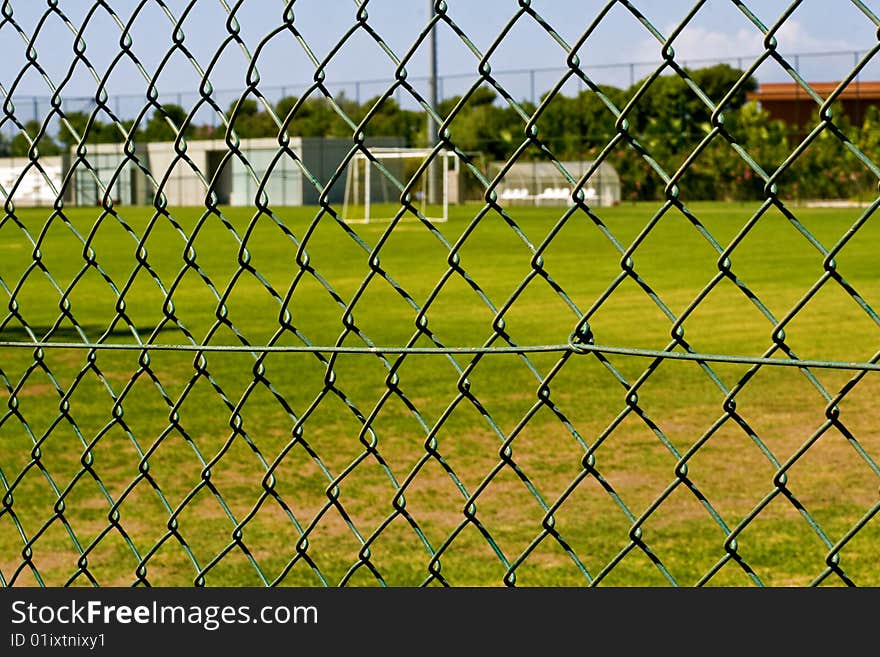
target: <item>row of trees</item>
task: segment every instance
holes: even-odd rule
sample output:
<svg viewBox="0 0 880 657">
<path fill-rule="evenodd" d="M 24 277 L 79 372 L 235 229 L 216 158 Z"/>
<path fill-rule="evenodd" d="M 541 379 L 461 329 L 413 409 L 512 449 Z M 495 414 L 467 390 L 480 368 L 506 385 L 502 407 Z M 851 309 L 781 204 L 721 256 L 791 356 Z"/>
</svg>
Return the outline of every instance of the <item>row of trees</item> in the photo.
<svg viewBox="0 0 880 657">
<path fill-rule="evenodd" d="M 524 117 L 539 111 L 537 140 L 559 160 L 592 160 L 608 150 L 605 156 L 621 176 L 624 199 L 662 198 L 666 184 L 662 173 L 672 177 L 712 131 L 711 112 L 704 99 L 724 103 L 724 131 L 716 134 L 679 178 L 680 193 L 690 199 L 745 199 L 762 197 L 765 183 L 759 171 L 772 173 L 787 159 L 804 135 L 793 127 L 772 119 L 746 96 L 758 86 L 753 78 L 727 97 L 743 72 L 723 64 L 688 72 L 705 98 L 701 98 L 679 75 L 659 76 L 626 113 L 626 133 L 621 133 L 612 107 L 625 109 L 644 83 L 640 82 L 629 88 L 600 87 L 601 95 L 589 89 L 573 96 L 557 95 L 538 106 L 524 101 L 517 108 L 499 100 L 497 92 L 485 84 L 464 97 L 444 98 L 437 111 L 447 118 L 452 141 L 463 151 L 482 154 L 486 161 L 508 160 L 526 140 Z M 302 99 L 286 96 L 272 108 L 291 134 L 306 137 L 352 137 L 352 128 L 370 114 L 364 129 L 367 137 L 397 135 L 409 146 L 426 146 L 425 115 L 420 111 L 402 108 L 393 98 L 375 99 L 360 104 L 341 95 L 331 100 L 321 94 Z M 779 193 L 798 198 L 852 197 L 876 191 L 876 178 L 832 130 L 824 130 L 778 178 Z M 223 137 L 227 127 L 192 123 L 183 107 L 166 104 L 134 132 L 136 141 L 164 141 L 176 138 L 175 126 L 183 126 L 186 139 Z M 240 138 L 277 136 L 277 120 L 256 100 L 249 98 L 231 105 L 225 115 Z M 835 126 L 864 153 L 876 153 L 880 140 L 880 112 L 871 107 L 862 125 L 851 125 L 842 112 L 835 112 Z M 44 135 L 37 144 L 41 154 L 52 154 L 71 148 L 85 132 L 90 116 L 76 111 L 66 116 L 72 131 L 62 124 L 56 135 Z M 104 123 L 94 120 L 88 128 L 88 142 L 119 142 L 132 131 L 132 122 Z M 27 138 L 21 134 L 0 145 L 8 154 L 24 155 L 31 145 Z M 537 142 L 528 147 L 521 158 L 547 158 Z M 34 120 L 25 127 L 34 136 L 41 126 Z"/>
</svg>

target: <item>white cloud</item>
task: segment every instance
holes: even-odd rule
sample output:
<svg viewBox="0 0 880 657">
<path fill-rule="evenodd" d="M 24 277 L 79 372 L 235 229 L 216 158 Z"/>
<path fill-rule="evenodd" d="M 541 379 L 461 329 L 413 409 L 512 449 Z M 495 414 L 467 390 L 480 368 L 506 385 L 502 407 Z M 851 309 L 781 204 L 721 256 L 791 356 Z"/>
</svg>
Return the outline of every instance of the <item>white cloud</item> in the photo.
<svg viewBox="0 0 880 657">
<path fill-rule="evenodd" d="M 691 24 L 672 42 L 678 61 L 689 61 L 723 59 L 728 61 L 756 56 L 764 51 L 764 35 L 755 28 L 744 28 L 728 32 L 711 29 L 699 25 Z M 853 45 L 842 40 L 821 38 L 812 34 L 797 20 L 789 18 L 776 33 L 779 52 L 784 56 L 805 53 L 840 51 L 853 49 Z M 662 45 L 655 39 L 645 39 L 638 45 L 637 52 L 640 61 L 659 61 Z M 669 34 L 674 30 L 674 26 L 669 26 L 664 33 Z"/>
</svg>

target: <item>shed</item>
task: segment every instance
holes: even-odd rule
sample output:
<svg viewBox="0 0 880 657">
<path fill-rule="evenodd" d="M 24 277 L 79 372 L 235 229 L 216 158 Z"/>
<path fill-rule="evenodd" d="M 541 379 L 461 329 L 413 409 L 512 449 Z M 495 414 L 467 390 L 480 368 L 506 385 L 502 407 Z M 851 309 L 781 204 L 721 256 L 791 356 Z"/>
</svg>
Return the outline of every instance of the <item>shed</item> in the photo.
<svg viewBox="0 0 880 657">
<path fill-rule="evenodd" d="M 582 187 L 587 205 L 600 206 L 613 206 L 621 201 L 621 184 L 619 175 L 613 166 L 607 162 L 583 161 L 518 161 L 505 170 L 506 162 L 495 162 L 490 165 L 490 173 L 493 180 L 504 170 L 503 176 L 496 189 L 501 204 L 516 205 L 567 205 L 571 203 L 573 190 L 584 177 L 588 176 Z"/>
</svg>

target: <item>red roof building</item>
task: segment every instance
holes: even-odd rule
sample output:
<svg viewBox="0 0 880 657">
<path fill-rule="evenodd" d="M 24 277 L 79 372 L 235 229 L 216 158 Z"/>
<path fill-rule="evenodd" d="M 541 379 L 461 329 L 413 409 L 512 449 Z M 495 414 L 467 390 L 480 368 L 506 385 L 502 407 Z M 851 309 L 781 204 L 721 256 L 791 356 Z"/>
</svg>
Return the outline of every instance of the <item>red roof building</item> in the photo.
<svg viewBox="0 0 880 657">
<path fill-rule="evenodd" d="M 768 112 L 772 118 L 780 119 L 791 125 L 801 129 L 806 127 L 814 113 L 820 106 L 813 97 L 798 84 L 792 83 L 762 83 L 757 91 L 748 94 L 747 99 L 759 102 L 762 108 Z M 868 106 L 880 105 L 880 82 L 874 81 L 868 82 L 852 81 L 837 98 L 845 113 L 854 124 L 862 125 Z M 824 99 L 828 98 L 839 86 L 840 82 L 817 82 L 808 84 L 817 95 Z"/>
</svg>

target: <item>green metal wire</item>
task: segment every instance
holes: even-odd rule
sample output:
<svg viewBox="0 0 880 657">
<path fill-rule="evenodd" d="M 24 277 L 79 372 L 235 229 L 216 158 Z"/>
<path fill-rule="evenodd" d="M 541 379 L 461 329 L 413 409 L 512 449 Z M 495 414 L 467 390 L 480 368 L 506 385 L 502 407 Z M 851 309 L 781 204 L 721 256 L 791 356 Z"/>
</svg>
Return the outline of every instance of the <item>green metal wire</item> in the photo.
<svg viewBox="0 0 880 657">
<path fill-rule="evenodd" d="M 370 18 L 371 0 L 355 0 L 347 29 L 323 56 L 297 19 L 298 0 L 276 6 L 275 26 L 252 48 L 242 34 L 246 3 L 202 0 L 172 6 L 163 0 L 142 0 L 131 9 L 109 0 L 94 0 L 79 20 L 70 18 L 60 2 L 46 0 L 35 27 L 23 26 L 14 0 L 2 1 L 0 34 L 24 49 L 25 63 L 3 92 L 0 128 L 24 136 L 30 147 L 16 184 L 0 190 L 4 206 L 0 228 L 32 257 L 22 273 L 0 281 L 5 310 L 0 316 L 0 389 L 6 394 L 0 436 L 23 436 L 28 450 L 0 455 L 0 585 L 105 585 L 104 550 L 116 544 L 127 585 L 161 585 L 170 560 L 193 586 L 207 586 L 231 567 L 259 586 L 284 585 L 304 571 L 319 585 L 394 584 L 381 555 L 386 538 L 402 531 L 411 539 L 398 548 L 420 585 L 455 585 L 458 545 L 477 540 L 498 585 L 516 586 L 546 550 L 557 551 L 581 585 L 608 584 L 636 558 L 651 564 L 646 580 L 667 585 L 712 585 L 731 568 L 758 587 L 768 578 L 742 544 L 779 503 L 796 513 L 821 552 L 821 568 L 810 573 L 810 585 L 860 583 L 844 562 L 877 516 L 880 503 L 872 500 L 843 531 L 802 500 L 788 473 L 832 431 L 842 435 L 868 477 L 880 478 L 878 462 L 840 416 L 842 400 L 880 368 L 880 351 L 867 361 L 803 358 L 787 341 L 785 330 L 823 290 L 832 288 L 848 295 L 874 326 L 880 317 L 836 260 L 880 208 L 878 197 L 833 244 L 812 233 L 779 193 L 780 182 L 817 140 L 828 134 L 879 180 L 880 168 L 836 122 L 829 109 L 880 50 L 880 43 L 869 49 L 828 97 L 822 98 L 779 51 L 776 37 L 802 3 L 795 0 L 768 28 L 743 1 L 730 2 L 763 38 L 764 50 L 720 100 L 712 100 L 674 54 L 676 42 L 710 3 L 697 1 L 667 35 L 650 23 L 635 1 L 609 0 L 588 20 L 572 45 L 529 0 L 496 3 L 508 20 L 487 40 L 465 32 L 447 3 L 437 0 L 424 27 L 398 52 Z M 771 61 L 787 73 L 819 111 L 819 121 L 774 170 L 761 165 L 725 123 L 725 113 L 759 67 Z M 821 271 L 806 292 L 777 318 L 733 262 L 743 244 L 776 211 L 821 259 Z M 699 156 L 721 143 L 765 186 L 759 206 L 731 240 L 719 238 L 681 196 Z M 626 148 L 662 182 L 664 200 L 631 240 L 615 233 L 586 199 L 585 188 L 595 170 L 618 149 Z M 821 424 L 792 451 L 781 450 L 738 403 L 764 372 L 795 368 L 825 404 Z M 668 216 L 684 217 L 689 232 L 712 250 L 717 266 L 710 279 L 678 313 L 638 262 L 644 245 Z M 712 118 L 687 157 L 673 169 L 659 161 L 634 127 L 634 117 L 664 75 L 678 76 Z M 661 60 L 626 101 L 618 104 L 586 71 L 590 40 L 613 12 L 630 17 L 657 46 Z M 569 172 L 539 128 L 571 81 L 584 85 L 602 103 L 615 131 L 587 173 Z M 765 319 L 770 340 L 761 356 L 700 351 L 685 338 L 685 327 L 714 291 L 729 283 Z M 385 102 L 403 93 L 438 125 L 436 146 L 411 178 L 402 178 L 370 152 L 367 136 Z M 697 438 L 683 448 L 643 397 L 674 361 L 695 364 L 718 397 L 713 418 Z M 760 494 L 743 514 L 732 514 L 690 466 L 732 429 L 758 449 L 766 468 Z M 573 194 L 548 231 L 537 241 L 497 193 L 515 164 L 536 155 L 554 166 Z M 536 106 L 517 101 L 490 65 L 515 30 L 525 26 L 545 35 L 567 67 Z M 456 142 L 456 120 L 487 87 L 523 124 L 512 155 L 491 179 Z M 618 270 L 586 308 L 549 272 L 552 249 L 576 223 L 594 228 L 618 259 Z M 459 233 L 452 235 L 416 206 L 416 182 L 445 149 L 455 154 L 481 187 L 483 199 Z M 444 29 L 472 59 L 473 80 L 445 116 L 429 104 L 408 74 L 433 29 Z M 256 188 L 246 223 L 231 221 L 219 203 L 219 183 L 189 157 L 185 133 L 205 111 L 216 117 L 225 132 L 222 166 L 242 165 Z M 328 198 L 361 153 L 400 194 L 395 215 L 369 241 Z M 617 291 L 634 285 L 669 326 L 668 343 L 660 349 L 600 343 L 593 327 Z M 330 89 L 328 69 L 359 39 L 373 43 L 395 73 L 364 116 L 354 116 Z M 693 501 L 716 537 L 714 556 L 690 582 L 682 581 L 668 541 L 658 539 L 652 525 L 680 495 Z M 323 98 L 328 115 L 351 131 L 347 152 L 329 180 L 321 181 L 290 144 L 308 98 Z M 616 462 L 607 456 L 632 423 L 646 431 L 666 460 L 665 481 L 644 505 L 615 483 Z M 67 174 L 41 226 L 25 220 L 16 203 L 18 189 L 34 170 L 50 184 L 39 141 L 59 124 L 76 137 Z M 445 256 L 444 268 L 425 295 L 418 295 L 384 268 L 382 260 L 409 217 Z M 483 227 L 499 219 L 521 254 L 524 277 L 501 298 L 487 290 L 466 254 Z M 259 65 L 278 39 L 297 45 L 312 67 L 312 82 L 284 117 L 262 91 Z M 569 314 L 568 337 L 549 345 L 510 331 L 511 318 L 535 283 L 542 283 Z M 563 487 L 546 486 L 523 445 L 539 418 L 550 416 L 564 435 L 578 465 Z M 481 344 L 450 344 L 431 323 L 452 285 L 465 286 L 489 318 Z M 589 486 L 601 491 L 609 519 L 624 525 L 605 559 L 582 548 L 582 528 L 561 519 Z M 376 339 L 355 318 L 377 283 L 386 285 L 414 315 L 409 337 L 395 344 Z M 500 419 L 475 382 L 501 357 L 530 382 L 527 409 L 512 422 Z M 292 228 L 268 191 L 273 173 L 287 157 L 320 198 L 304 230 Z M 597 431 L 581 428 L 579 402 L 594 391 L 569 387 L 567 375 L 583 365 L 599 366 L 619 402 Z M 512 549 L 489 510 L 493 490 L 511 483 L 535 506 L 527 540 Z M 247 101 L 255 100 L 275 126 L 277 147 L 267 172 L 258 174 L 236 131 Z M 329 226 L 368 266 L 352 294 L 313 258 L 318 234 Z M 477 479 L 463 473 L 443 438 L 460 431 L 458 416 L 477 415 L 493 461 Z M 275 308 L 272 334 L 255 342 L 228 311 L 244 282 L 255 284 Z M 116 181 L 130 168 L 145 176 L 155 193 L 146 226 L 136 227 L 111 198 Z M 179 125 L 159 98 L 161 77 L 183 60 L 199 81 L 198 98 Z M 287 287 L 278 286 L 255 260 L 256 232 L 269 224 L 292 254 L 295 272 Z M 176 136 L 167 170 L 152 170 L 136 143 L 135 128 L 155 114 L 164 118 Z M 291 387 L 270 359 L 300 355 L 323 372 L 319 392 L 305 403 L 291 401 Z M 315 338 L 296 307 L 299 292 L 315 287 L 340 316 L 334 339 Z M 389 455 L 382 418 L 402 407 L 419 449 L 418 459 L 401 470 Z M 446 366 L 451 392 L 437 412 L 414 392 L 405 375 L 429 361 Z M 167 199 L 174 169 L 189 171 L 207 190 L 194 223 L 183 222 Z M 432 470 L 441 472 L 456 515 L 439 534 L 438 521 L 411 501 Z M 114 300 L 114 315 L 97 336 L 75 303 L 85 280 L 97 277 Z M 130 122 L 116 112 L 108 93 L 112 77 L 131 66 L 144 80 L 143 104 Z M 290 434 L 280 450 L 268 449 L 254 433 L 253 405 L 262 395 L 270 398 Z M 223 414 L 224 441 L 212 451 L 187 416 L 205 388 Z M 246 62 L 245 81 L 230 112 L 222 107 L 210 79 L 235 50 Z M 86 231 L 74 221 L 66 199 L 77 175 L 88 175 L 100 193 L 96 219 Z M 26 79 L 38 76 L 52 93 L 50 106 L 35 133 L 14 101 Z M 205 7 L 222 15 L 224 27 L 207 61 L 193 54 L 192 15 Z M 218 474 L 241 443 L 254 458 L 247 503 L 243 505 Z M 77 70 L 87 72 L 96 86 L 87 125 L 79 133 L 64 108 Z M 112 125 L 124 156 L 114 172 L 100 171 L 90 147 L 97 121 Z M 173 491 L 154 472 L 174 442 L 183 441 L 195 474 Z M 288 470 L 304 454 L 322 495 L 308 507 L 291 501 Z M 138 20 L 156 9 L 168 20 L 171 42 L 149 44 L 159 55 L 154 69 L 146 63 Z M 373 398 L 362 399 L 342 373 L 350 356 L 368 359 L 381 371 Z M 61 231 L 82 252 L 72 275 L 57 272 L 44 251 L 52 233 Z M 215 276 L 200 241 L 210 228 L 221 230 L 231 248 L 230 277 Z M 161 431 L 143 433 L 127 410 L 140 404 L 142 384 L 156 391 L 162 410 Z M 135 258 L 122 276 L 101 252 L 100 238 L 109 229 L 123 232 Z M 187 324 L 185 287 L 195 278 L 214 313 L 205 332 Z M 270 568 L 252 536 L 270 511 L 280 535 L 281 566 Z M 85 36 L 110 23 L 119 31 L 101 39 L 119 43 L 116 55 L 103 72 L 92 60 Z M 128 305 L 145 280 L 161 299 L 157 323 L 145 327 Z M 343 464 L 313 428 L 329 407 L 340 412 L 338 441 L 350 456 Z M 28 319 L 36 309 L 26 290 L 40 280 L 50 286 L 53 321 L 46 327 Z M 75 437 L 78 465 L 72 476 L 54 466 L 53 442 L 68 431 Z M 369 468 L 382 480 L 382 501 L 351 499 L 348 486 Z M 146 494 L 163 520 L 148 540 L 129 510 Z M 127 472 L 114 474 L 98 466 L 98 454 L 110 443 L 132 455 Z M 50 24 L 61 24 L 72 34 L 73 50 L 61 55 L 41 49 Z M 94 488 L 100 517 L 85 526 L 74 517 L 80 494 Z M 345 530 L 333 540 L 356 546 L 341 570 L 327 565 L 339 550 L 325 534 L 332 520 Z M 55 415 L 46 422 L 32 413 L 29 399 L 40 385 L 49 389 Z M 204 548 L 192 537 L 212 531 L 198 519 L 208 501 L 224 529 Z M 94 380 L 101 391 L 98 429 L 83 409 L 81 398 Z M 157 241 L 180 256 L 174 272 L 160 271 L 151 251 Z M 159 362 L 166 355 L 191 358 L 184 378 L 169 377 Z M 57 550 L 69 558 L 62 577 L 47 574 L 42 555 Z M 33 478 L 42 478 L 47 502 L 31 509 L 23 499 Z M 249 377 L 243 389 L 223 375 L 225 356 Z M 370 525 L 359 520 L 364 504 L 381 504 L 382 520 Z M 114 355 L 135 358 L 123 377 L 105 360 Z M 70 382 L 60 375 L 57 356 L 74 360 L 77 372 Z M 837 389 L 818 373 L 840 370 L 850 378 Z M 54 77 L 48 60 L 66 57 L 67 73 Z M 876 28 L 880 20 L 864 3 L 850 2 Z M 22 370 L 11 363 L 29 352 L 33 358 Z"/>
</svg>

